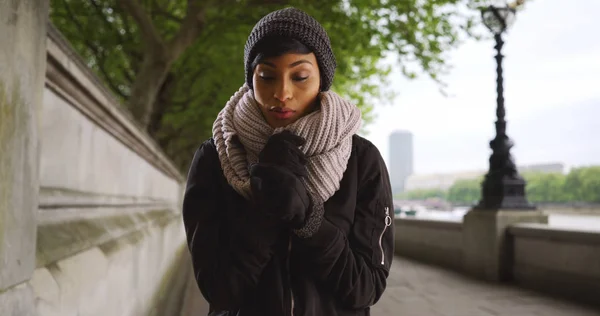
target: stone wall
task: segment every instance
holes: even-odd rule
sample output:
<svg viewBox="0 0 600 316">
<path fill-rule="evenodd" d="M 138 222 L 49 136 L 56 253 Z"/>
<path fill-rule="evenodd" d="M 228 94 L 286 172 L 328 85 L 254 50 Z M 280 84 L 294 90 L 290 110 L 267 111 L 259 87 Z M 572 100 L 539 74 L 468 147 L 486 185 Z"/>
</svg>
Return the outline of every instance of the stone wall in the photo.
<svg viewBox="0 0 600 316">
<path fill-rule="evenodd" d="M 192 275 L 180 211 L 184 178 L 155 142 L 138 126 L 54 27 L 47 25 L 48 1 L 23 0 L 19 1 L 0 1 L 0 129 L 0 316 L 54 315 L 179 315 L 182 308 L 189 306 L 190 290 L 196 286 Z"/>
<path fill-rule="evenodd" d="M 514 251 L 512 272 L 514 279 L 518 284 L 538 290 L 600 305 L 600 231 L 573 230 L 556 228 L 551 228 L 545 225 L 535 224 L 520 224 L 510 227 L 509 232 L 513 241 L 513 247 Z"/>
<path fill-rule="evenodd" d="M 48 26 L 46 79 L 42 107 L 39 202 L 36 265 L 31 281 L 38 315 L 165 315 L 165 309 L 178 305 L 168 303 L 175 297 L 182 297 L 190 278 L 185 266 L 185 238 L 180 213 L 183 177 L 150 137 L 146 135 L 85 65 L 58 31 L 52 25 Z"/>
<path fill-rule="evenodd" d="M 406 219 L 395 219 L 395 253 L 399 255 L 404 256 L 461 270 L 463 263 L 462 221 L 429 220 L 406 218 Z"/>
</svg>

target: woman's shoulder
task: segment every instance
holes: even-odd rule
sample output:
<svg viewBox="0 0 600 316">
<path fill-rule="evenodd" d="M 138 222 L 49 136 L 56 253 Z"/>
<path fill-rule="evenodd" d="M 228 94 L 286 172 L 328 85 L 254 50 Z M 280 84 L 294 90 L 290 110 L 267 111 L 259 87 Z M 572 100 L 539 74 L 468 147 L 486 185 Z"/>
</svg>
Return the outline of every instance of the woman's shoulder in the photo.
<svg viewBox="0 0 600 316">
<path fill-rule="evenodd" d="M 387 168 L 384 160 L 378 148 L 370 141 L 365 138 L 358 135 L 353 135 L 353 147 L 351 155 L 355 156 L 357 166 L 357 174 L 360 181 L 366 181 L 366 179 L 371 178 L 383 173 L 387 173 Z"/>
<path fill-rule="evenodd" d="M 214 139 L 212 137 L 208 139 L 207 139 L 199 145 L 197 151 L 202 151 L 213 152 L 211 153 L 217 154 L 217 151 Z"/>
<path fill-rule="evenodd" d="M 191 165 L 192 168 L 205 167 L 211 168 L 215 166 L 215 164 L 219 163 L 219 159 L 217 150 L 213 139 L 209 138 L 199 145 L 194 154 Z"/>
<path fill-rule="evenodd" d="M 369 140 L 357 134 L 353 135 L 353 143 L 352 154 L 354 154 L 361 160 L 370 160 L 377 161 L 382 159 L 379 149 Z"/>
</svg>

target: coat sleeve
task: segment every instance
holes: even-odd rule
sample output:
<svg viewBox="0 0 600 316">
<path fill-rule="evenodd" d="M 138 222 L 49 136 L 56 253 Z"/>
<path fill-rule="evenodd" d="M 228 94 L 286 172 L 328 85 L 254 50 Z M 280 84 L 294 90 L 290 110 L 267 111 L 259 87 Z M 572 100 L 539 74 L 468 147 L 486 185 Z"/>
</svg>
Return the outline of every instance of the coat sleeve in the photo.
<svg viewBox="0 0 600 316">
<path fill-rule="evenodd" d="M 394 246 L 393 201 L 389 178 L 385 164 L 379 152 L 375 146 L 368 142 L 368 147 L 359 158 L 359 179 L 357 200 L 354 223 L 348 236 L 325 218 L 318 231 L 310 238 L 296 240 L 296 251 L 300 251 L 304 257 L 312 259 L 310 270 L 315 276 L 329 286 L 332 291 L 342 305 L 352 309 L 362 309 L 373 305 L 379 300 L 386 287 L 386 283 L 393 257 Z"/>
<path fill-rule="evenodd" d="M 195 277 L 202 294 L 210 304 L 213 311 L 235 311 L 254 292 L 262 272 L 272 255 L 272 247 L 282 229 L 274 220 L 261 216 L 250 207 L 239 210 L 232 216 L 222 188 L 218 183 L 221 170 L 217 152 L 213 144 L 209 141 L 203 144 L 195 153 L 189 172 L 183 202 L 183 218 L 189 250 L 191 254 Z"/>
</svg>

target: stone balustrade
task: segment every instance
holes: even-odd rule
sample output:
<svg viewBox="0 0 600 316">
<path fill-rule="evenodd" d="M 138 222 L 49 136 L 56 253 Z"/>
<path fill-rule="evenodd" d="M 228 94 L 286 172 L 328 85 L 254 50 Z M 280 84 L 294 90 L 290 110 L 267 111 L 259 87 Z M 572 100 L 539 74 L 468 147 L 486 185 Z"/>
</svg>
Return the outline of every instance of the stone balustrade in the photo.
<svg viewBox="0 0 600 316">
<path fill-rule="evenodd" d="M 395 253 L 399 255 L 442 266 L 482 278 L 515 283 L 522 286 L 584 303 L 600 305 L 600 230 L 578 230 L 553 227 L 543 223 L 508 223 L 503 231 L 482 233 L 477 234 L 477 229 L 466 230 L 466 225 L 473 225 L 473 222 L 408 218 L 396 219 Z M 483 245 L 490 244 L 498 245 L 497 251 L 486 253 L 480 250 L 478 258 L 468 258 L 469 246 L 473 244 Z M 485 272 L 496 277 L 489 277 L 473 270 L 473 266 L 484 268 Z M 502 217 L 491 212 L 482 214 L 486 217 Z M 490 243 L 491 236 L 497 236 L 497 240 Z M 521 218 L 529 213 L 521 213 Z"/>
</svg>

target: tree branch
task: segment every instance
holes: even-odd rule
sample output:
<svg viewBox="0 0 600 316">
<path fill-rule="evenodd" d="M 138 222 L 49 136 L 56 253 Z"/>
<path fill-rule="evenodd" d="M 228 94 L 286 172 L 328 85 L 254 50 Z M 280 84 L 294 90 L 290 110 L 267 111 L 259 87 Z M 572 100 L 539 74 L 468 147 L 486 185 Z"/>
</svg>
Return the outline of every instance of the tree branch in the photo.
<svg viewBox="0 0 600 316">
<path fill-rule="evenodd" d="M 172 58 L 177 58 L 186 48 L 190 46 L 193 42 L 200 34 L 203 28 L 205 22 L 203 8 L 198 0 L 187 0 L 187 12 L 178 32 L 173 38 L 169 45 Z"/>
<path fill-rule="evenodd" d="M 121 0 L 118 1 L 123 9 L 135 20 L 137 24 L 140 29 L 142 35 L 142 39 L 147 49 L 152 49 L 164 46 L 164 42 L 147 13 L 137 0 Z"/>
<path fill-rule="evenodd" d="M 129 98 L 118 88 L 118 84 L 112 81 L 110 76 L 104 64 L 106 56 L 100 49 L 100 47 L 94 43 L 87 36 L 82 36 L 80 39 L 84 44 L 93 54 L 96 58 L 96 62 L 97 68 L 101 73 L 105 79 L 104 82 L 108 85 L 111 90 L 125 99 Z M 68 3 L 64 3 L 65 9 L 69 15 L 69 19 L 74 23 L 78 30 L 83 30 L 84 26 L 80 22 L 77 17 L 71 9 Z"/>
<path fill-rule="evenodd" d="M 128 27 L 123 34 L 119 31 L 118 27 L 116 28 L 108 21 L 108 17 L 101 6 L 98 2 L 98 0 L 92 0 L 90 1 L 95 8 L 98 15 L 102 17 L 103 22 L 107 29 L 109 29 L 118 39 L 118 43 L 122 48 L 125 54 L 131 56 L 131 59 L 138 59 L 138 60 L 142 58 L 140 54 L 134 51 L 130 50 L 130 47 L 128 41 L 133 41 L 130 36 L 128 40 L 125 35 L 131 35 Z M 123 73 L 124 77 L 128 80 L 130 84 L 133 83 L 135 75 L 131 73 L 131 69 L 124 68 Z M 122 11 L 118 11 L 114 10 L 116 15 L 124 13 Z M 121 20 L 126 20 L 126 17 L 120 16 Z M 129 97 L 121 93 L 124 98 Z M 114 87 L 113 83 L 111 81 L 110 85 Z M 84 39 L 83 42 L 89 42 Z M 108 75 L 106 75 L 107 79 L 108 81 Z M 101 71 L 105 72 L 102 68 Z"/>
<path fill-rule="evenodd" d="M 164 9 L 158 1 L 154 0 L 153 5 L 151 11 L 150 9 L 151 15 L 159 15 L 177 23 L 182 23 L 183 19 L 180 17 L 176 16 L 173 14 Z"/>
</svg>

